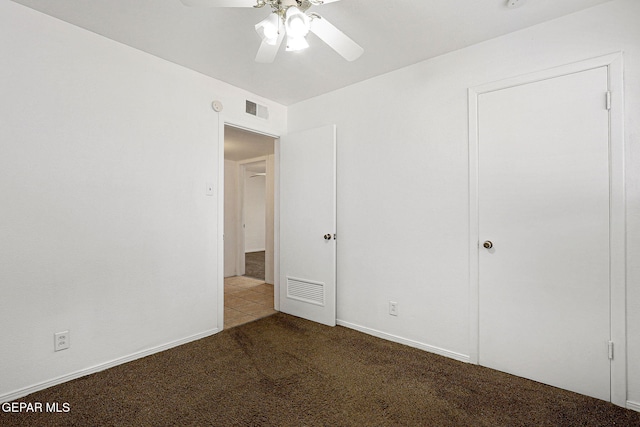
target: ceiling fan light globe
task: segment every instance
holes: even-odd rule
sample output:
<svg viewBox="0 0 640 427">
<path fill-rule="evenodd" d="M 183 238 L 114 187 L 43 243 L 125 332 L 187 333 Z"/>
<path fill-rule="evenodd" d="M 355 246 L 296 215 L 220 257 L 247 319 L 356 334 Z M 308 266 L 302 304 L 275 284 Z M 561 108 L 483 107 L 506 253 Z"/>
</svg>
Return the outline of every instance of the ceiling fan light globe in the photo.
<svg viewBox="0 0 640 427">
<path fill-rule="evenodd" d="M 305 37 L 308 33 L 310 29 L 311 24 L 311 20 L 309 16 L 308 16 L 296 7 L 289 7 L 286 12 L 285 17 L 285 27 L 287 35 L 294 38 L 301 38 Z"/>
<path fill-rule="evenodd" d="M 309 47 L 308 43 L 304 37 L 294 37 L 288 36 L 287 39 L 286 51 L 300 51 L 305 49 Z"/>
<path fill-rule="evenodd" d="M 279 23 L 278 16 L 272 13 L 269 16 L 259 23 L 255 25 L 256 32 L 258 33 L 262 40 L 272 45 L 276 43 L 279 33 Z"/>
<path fill-rule="evenodd" d="M 266 39 L 273 40 L 275 41 L 278 37 L 278 28 L 276 27 L 268 25 L 264 27 L 264 35 Z"/>
</svg>

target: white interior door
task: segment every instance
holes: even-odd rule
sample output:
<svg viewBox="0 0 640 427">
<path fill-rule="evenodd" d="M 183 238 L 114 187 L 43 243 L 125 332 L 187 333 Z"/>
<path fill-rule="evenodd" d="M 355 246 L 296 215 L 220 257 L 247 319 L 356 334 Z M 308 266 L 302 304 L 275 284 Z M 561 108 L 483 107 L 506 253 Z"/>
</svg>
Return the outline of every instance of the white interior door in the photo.
<svg viewBox="0 0 640 427">
<path fill-rule="evenodd" d="M 605 400 L 610 400 L 610 365 L 608 345 L 610 339 L 609 228 L 610 224 L 609 117 L 605 102 L 608 83 L 607 67 L 603 67 L 481 94 L 478 99 L 479 292 L 479 364 Z M 482 247 L 485 241 L 493 242 L 490 250 Z"/>
<path fill-rule="evenodd" d="M 280 311 L 334 327 L 336 320 L 336 244 L 335 240 L 336 226 L 336 131 L 335 124 L 288 135 L 280 139 Z"/>
</svg>

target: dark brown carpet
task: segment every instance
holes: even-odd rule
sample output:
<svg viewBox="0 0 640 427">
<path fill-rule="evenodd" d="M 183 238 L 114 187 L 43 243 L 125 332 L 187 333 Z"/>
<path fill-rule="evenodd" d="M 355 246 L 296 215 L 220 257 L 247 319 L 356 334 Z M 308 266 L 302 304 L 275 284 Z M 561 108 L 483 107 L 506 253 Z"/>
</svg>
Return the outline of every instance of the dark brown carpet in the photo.
<svg viewBox="0 0 640 427">
<path fill-rule="evenodd" d="M 419 350 L 382 340 L 342 327 L 330 328 L 283 314 L 277 314 L 257 321 L 224 331 L 216 335 L 27 396 L 23 402 L 69 402 L 71 411 L 59 414 L 0 414 L 0 425 L 7 426 L 538 426 L 640 426 L 640 414 L 608 403 L 480 367 L 455 361 Z"/>
<path fill-rule="evenodd" d="M 251 252 L 245 253 L 245 276 L 246 276 L 262 280 L 265 280 L 265 251 L 260 251 L 256 252 Z"/>
</svg>

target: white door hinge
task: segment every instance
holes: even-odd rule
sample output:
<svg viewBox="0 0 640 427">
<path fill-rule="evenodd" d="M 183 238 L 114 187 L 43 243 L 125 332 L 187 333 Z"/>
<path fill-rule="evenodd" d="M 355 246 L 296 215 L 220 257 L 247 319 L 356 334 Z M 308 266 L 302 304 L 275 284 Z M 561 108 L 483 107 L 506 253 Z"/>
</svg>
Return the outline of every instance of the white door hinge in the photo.
<svg viewBox="0 0 640 427">
<path fill-rule="evenodd" d="M 608 344 L 608 358 L 611 360 L 613 360 L 614 356 L 614 343 L 611 341 L 609 341 Z"/>
<path fill-rule="evenodd" d="M 611 93 L 612 92 L 608 91 L 606 93 L 606 108 L 607 110 L 611 110 Z"/>
</svg>

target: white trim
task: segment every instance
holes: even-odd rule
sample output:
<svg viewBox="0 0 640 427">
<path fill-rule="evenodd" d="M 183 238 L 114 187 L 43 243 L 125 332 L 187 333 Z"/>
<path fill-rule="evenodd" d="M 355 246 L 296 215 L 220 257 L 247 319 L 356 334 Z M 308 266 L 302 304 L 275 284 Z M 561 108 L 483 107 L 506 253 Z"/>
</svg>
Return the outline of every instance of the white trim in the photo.
<svg viewBox="0 0 640 427">
<path fill-rule="evenodd" d="M 615 345 L 615 356 L 611 363 L 611 402 L 620 406 L 627 406 L 626 327 L 626 242 L 624 152 L 623 71 L 622 51 L 612 54 L 483 85 L 468 89 L 469 127 L 469 267 L 470 361 L 477 364 L 479 357 L 479 292 L 478 251 L 479 247 L 478 212 L 478 115 L 477 97 L 481 94 L 606 66 L 608 67 L 609 89 L 612 94 L 612 107 L 610 111 L 610 156 L 611 160 L 610 185 L 611 203 L 610 238 L 611 340 Z"/>
<path fill-rule="evenodd" d="M 633 402 L 631 401 L 627 401 L 626 404 L 626 408 L 632 410 L 640 412 L 640 403 Z"/>
<path fill-rule="evenodd" d="M 337 319 L 336 324 L 345 327 L 356 330 L 363 333 L 418 349 L 467 363 L 471 362 L 469 356 L 416 341 L 380 331 Z"/>
<path fill-rule="evenodd" d="M 265 218 L 266 220 L 265 230 L 266 234 L 265 239 L 266 246 L 265 251 L 265 282 L 274 285 L 275 253 L 275 216 L 276 212 L 275 185 L 275 153 L 267 156 L 266 167 L 266 184 L 267 206 Z M 274 150 L 275 148 L 275 140 L 274 141 Z"/>
<path fill-rule="evenodd" d="M 280 311 L 280 138 L 278 137 L 274 142 L 274 216 L 274 275 L 273 279 L 274 283 L 274 310 Z"/>
<path fill-rule="evenodd" d="M 478 183 L 478 109 L 477 102 L 478 94 L 470 88 L 468 93 L 469 109 L 469 159 L 468 163 L 469 175 L 469 281 L 470 284 L 469 289 L 469 351 L 470 363 L 479 364 L 479 288 L 478 284 L 479 272 L 479 221 L 478 212 L 479 206 Z"/>
<path fill-rule="evenodd" d="M 479 94 L 491 92 L 510 88 L 530 83 L 537 82 L 563 76 L 581 72 L 605 66 L 609 66 L 622 58 L 622 51 L 610 54 L 552 68 L 522 75 L 517 76 L 477 86 L 469 89 L 469 91 Z"/>
<path fill-rule="evenodd" d="M 225 204 L 224 199 L 225 195 L 224 190 L 224 175 L 225 171 L 224 158 L 224 118 L 221 112 L 217 114 L 218 138 L 218 163 L 217 212 L 218 216 L 217 231 L 217 270 L 217 296 L 218 300 L 217 309 L 217 328 L 221 331 L 224 327 L 224 227 L 224 206 Z"/>
<path fill-rule="evenodd" d="M 276 134 L 272 134 L 264 131 L 258 130 L 248 127 L 232 123 L 233 122 L 226 121 L 225 120 L 224 125 L 232 127 L 241 130 L 247 131 L 253 133 L 262 135 L 274 138 L 274 139 L 278 139 L 280 136 Z"/>
<path fill-rule="evenodd" d="M 337 125 L 333 124 L 333 173 L 333 201 L 332 199 L 333 207 L 333 230 L 332 232 L 334 236 L 333 243 L 334 243 L 333 270 L 334 275 L 333 279 L 334 287 L 334 293 L 333 295 L 334 299 L 332 302 L 334 309 L 334 317 L 337 325 L 338 290 L 338 271 L 337 267 L 338 253 L 338 244 L 337 240 L 338 230 L 338 164 L 338 154 L 337 150 L 338 142 Z"/>
<path fill-rule="evenodd" d="M 620 406 L 625 406 L 627 398 L 627 343 L 626 320 L 626 211 L 625 186 L 624 110 L 623 77 L 623 57 L 621 53 L 614 56 L 608 65 L 609 87 L 611 94 L 611 107 L 609 111 L 610 123 L 610 155 L 611 163 L 610 192 L 611 196 L 610 215 L 610 268 L 611 340 L 615 344 L 614 358 L 611 364 L 611 402 Z"/>
<path fill-rule="evenodd" d="M 84 369 L 43 382 L 14 391 L 0 396 L 0 403 L 7 402 L 20 398 L 35 392 L 95 373 L 151 355 L 157 353 L 194 341 L 208 337 L 221 331 L 220 327 L 165 344 L 141 351 Z"/>
</svg>

